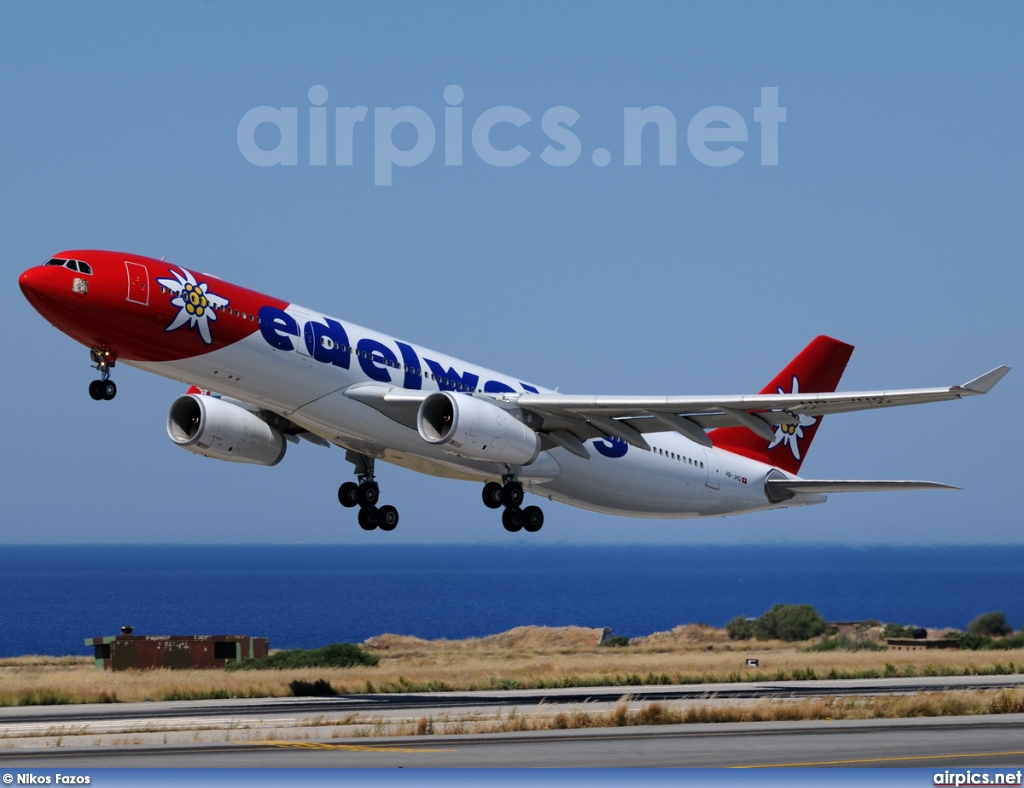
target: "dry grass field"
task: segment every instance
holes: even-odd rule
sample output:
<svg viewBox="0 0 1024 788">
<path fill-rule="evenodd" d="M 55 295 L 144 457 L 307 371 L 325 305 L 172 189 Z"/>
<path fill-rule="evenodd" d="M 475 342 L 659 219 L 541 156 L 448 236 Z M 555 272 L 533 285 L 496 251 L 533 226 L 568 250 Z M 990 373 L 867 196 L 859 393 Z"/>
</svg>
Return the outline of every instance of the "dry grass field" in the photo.
<svg viewBox="0 0 1024 788">
<path fill-rule="evenodd" d="M 1024 651 L 903 650 L 806 652 L 804 646 L 772 641 L 731 642 L 724 631 L 701 625 L 688 625 L 634 640 L 626 647 L 600 647 L 601 630 L 576 627 L 523 627 L 493 636 L 456 641 L 430 641 L 408 636 L 382 635 L 369 639 L 362 646 L 382 659 L 377 667 L 230 672 L 165 670 L 112 672 L 97 670 L 89 657 L 24 657 L 0 660 L 0 705 L 18 705 L 289 696 L 294 683 L 325 681 L 338 693 L 391 692 L 498 689 L 603 685 L 624 686 L 683 683 L 1020 673 L 1024 672 Z M 746 658 L 757 658 L 760 664 L 755 670 L 745 667 Z"/>
</svg>

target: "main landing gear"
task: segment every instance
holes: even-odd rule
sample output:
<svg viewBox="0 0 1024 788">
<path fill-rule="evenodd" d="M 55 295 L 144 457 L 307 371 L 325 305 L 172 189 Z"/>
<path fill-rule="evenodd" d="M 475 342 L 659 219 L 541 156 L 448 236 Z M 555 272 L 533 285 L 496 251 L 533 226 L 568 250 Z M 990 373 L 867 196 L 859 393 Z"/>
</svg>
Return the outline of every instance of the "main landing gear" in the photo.
<svg viewBox="0 0 1024 788">
<path fill-rule="evenodd" d="M 489 482 L 485 484 L 482 495 L 483 501 L 488 508 L 495 509 L 503 507 L 502 520 L 503 527 L 510 532 L 525 530 L 530 533 L 540 531 L 544 522 L 543 512 L 537 505 L 520 508 L 524 498 L 523 486 L 511 475 L 503 476 L 503 483 Z"/>
<path fill-rule="evenodd" d="M 99 348 L 91 348 L 90 357 L 93 362 L 93 367 L 101 373 L 101 379 L 90 382 L 89 387 L 90 396 L 95 400 L 111 400 L 116 396 L 117 386 L 110 378 L 110 369 L 114 366 L 117 356 L 116 352 Z"/>
<path fill-rule="evenodd" d="M 398 524 L 399 516 L 397 509 L 392 505 L 377 506 L 380 494 L 379 487 L 374 478 L 374 458 L 349 451 L 345 458 L 355 465 L 358 482 L 345 482 L 339 487 L 338 498 L 341 505 L 347 508 L 359 507 L 358 522 L 363 530 L 371 531 L 379 527 L 382 531 L 393 531 Z"/>
</svg>

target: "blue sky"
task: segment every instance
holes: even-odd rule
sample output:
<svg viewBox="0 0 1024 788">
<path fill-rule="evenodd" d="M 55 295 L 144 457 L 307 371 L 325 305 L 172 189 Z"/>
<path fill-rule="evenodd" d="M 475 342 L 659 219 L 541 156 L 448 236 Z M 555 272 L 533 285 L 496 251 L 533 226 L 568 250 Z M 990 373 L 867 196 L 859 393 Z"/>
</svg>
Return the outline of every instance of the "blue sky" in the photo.
<svg viewBox="0 0 1024 788">
<path fill-rule="evenodd" d="M 3 259 L 7 286 L 0 289 L 0 326 L 8 339 L 7 431 L 0 485 L 5 511 L 0 542 L 504 542 L 514 538 L 480 502 L 478 485 L 423 477 L 388 465 L 378 470 L 384 498 L 403 513 L 397 532 L 365 534 L 334 494 L 351 473 L 341 451 L 302 445 L 272 469 L 217 463 L 174 448 L 165 435 L 166 411 L 181 385 L 118 366 L 119 397 L 110 404 L 90 400 L 88 352 L 46 324 L 26 303 L 16 285 L 18 273 L 64 248 L 109 248 L 160 257 L 567 392 L 639 394 L 754 393 L 816 334 L 827 333 L 857 346 L 841 388 L 862 389 L 958 384 L 1001 363 L 1019 366 L 1022 328 L 1022 61 L 1018 41 L 1024 10 L 1019 5 L 621 4 L 211 4 L 5 4 L 0 9 Z M 833 496 L 826 506 L 706 521 L 653 522 L 610 517 L 550 504 L 537 543 L 673 542 L 1021 543 L 1017 482 L 1021 370 L 983 399 L 827 418 L 802 473 L 817 478 L 920 478 L 956 483 L 964 492 Z M 375 108 L 420 108 L 437 129 L 437 143 L 422 164 L 394 168 L 391 186 L 375 185 Z M 258 167 L 241 155 L 236 135 L 241 118 L 257 106 L 297 108 L 297 165 Z M 309 165 L 309 90 L 326 89 L 326 108 L 369 107 L 367 121 L 354 128 L 352 166 L 335 166 L 332 124 L 327 166 Z M 690 119 L 706 107 L 726 107 L 741 116 L 749 134 L 737 163 L 719 168 L 703 164 L 686 145 Z M 676 119 L 677 163 L 661 167 L 653 126 L 644 132 L 641 166 L 624 166 L 624 108 L 662 106 Z M 531 155 L 518 166 L 496 167 L 481 159 L 471 143 L 471 126 L 486 110 L 517 107 L 531 122 L 494 128 L 496 148 L 524 147 Z M 546 164 L 541 118 L 553 106 L 574 109 L 581 156 L 569 167 Z M 779 127 L 778 166 L 762 166 L 756 110 L 764 87 L 776 87 L 787 118 Z M 444 166 L 445 88 L 463 90 L 463 165 Z M 406 125 L 393 135 L 401 148 L 417 142 Z M 255 139 L 266 148 L 277 141 L 264 125 Z M 597 148 L 611 152 L 607 167 L 592 163 Z"/>
</svg>

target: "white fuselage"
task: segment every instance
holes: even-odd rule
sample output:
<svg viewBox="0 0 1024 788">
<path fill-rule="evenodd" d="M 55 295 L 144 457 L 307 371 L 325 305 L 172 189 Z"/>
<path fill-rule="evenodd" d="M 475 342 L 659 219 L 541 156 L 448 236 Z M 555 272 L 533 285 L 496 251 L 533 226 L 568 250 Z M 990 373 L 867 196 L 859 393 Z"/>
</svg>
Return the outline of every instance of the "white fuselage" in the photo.
<svg viewBox="0 0 1024 788">
<path fill-rule="evenodd" d="M 586 441 L 589 460 L 559 448 L 542 451 L 532 463 L 511 469 L 502 464 L 469 459 L 422 440 L 418 431 L 345 394 L 349 388 L 369 383 L 427 392 L 451 389 L 482 396 L 544 390 L 516 379 L 292 304 L 274 321 L 261 314 L 261 331 L 219 350 L 174 361 L 160 362 L 123 361 L 129 365 L 218 392 L 284 416 L 301 427 L 337 445 L 365 455 L 435 475 L 488 481 L 516 471 L 526 490 L 548 499 L 604 513 L 651 518 L 685 518 L 719 516 L 825 501 L 825 495 L 808 495 L 779 504 L 768 501 L 763 481 L 773 467 L 721 449 L 706 448 L 673 431 L 645 434 L 653 451 L 646 451 L 616 440 Z M 350 349 L 348 368 L 326 360 L 331 354 L 322 351 L 316 359 L 304 339 L 315 324 L 316 347 L 332 349 L 331 339 L 321 336 L 324 325 L 340 326 Z"/>
</svg>

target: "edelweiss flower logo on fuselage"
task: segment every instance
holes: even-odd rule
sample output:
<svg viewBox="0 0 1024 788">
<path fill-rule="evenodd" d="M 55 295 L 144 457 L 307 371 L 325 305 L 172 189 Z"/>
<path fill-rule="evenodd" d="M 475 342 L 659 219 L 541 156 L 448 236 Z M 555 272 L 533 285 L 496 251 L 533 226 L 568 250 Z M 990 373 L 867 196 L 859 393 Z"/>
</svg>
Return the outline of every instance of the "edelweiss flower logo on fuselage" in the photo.
<svg viewBox="0 0 1024 788">
<path fill-rule="evenodd" d="M 798 422 L 794 424 L 781 424 L 776 428 L 774 439 L 767 448 L 772 449 L 781 444 L 785 444 L 789 446 L 795 459 L 799 461 L 801 457 L 799 442 L 804 436 L 803 428 L 816 424 L 818 419 L 798 413 Z M 794 376 L 792 380 L 792 392 L 785 392 L 782 387 L 778 387 L 778 394 L 792 393 L 796 394 L 800 393 L 798 379 Z"/>
<path fill-rule="evenodd" d="M 189 271 L 182 269 L 181 273 L 171 270 L 174 279 L 158 278 L 157 282 L 175 294 L 170 303 L 180 310 L 170 325 L 164 330 L 173 331 L 188 323 L 198 329 L 201 338 L 207 344 L 212 344 L 209 322 L 217 319 L 216 308 L 227 307 L 229 300 L 209 292 L 207 283 L 199 283 Z"/>
</svg>

